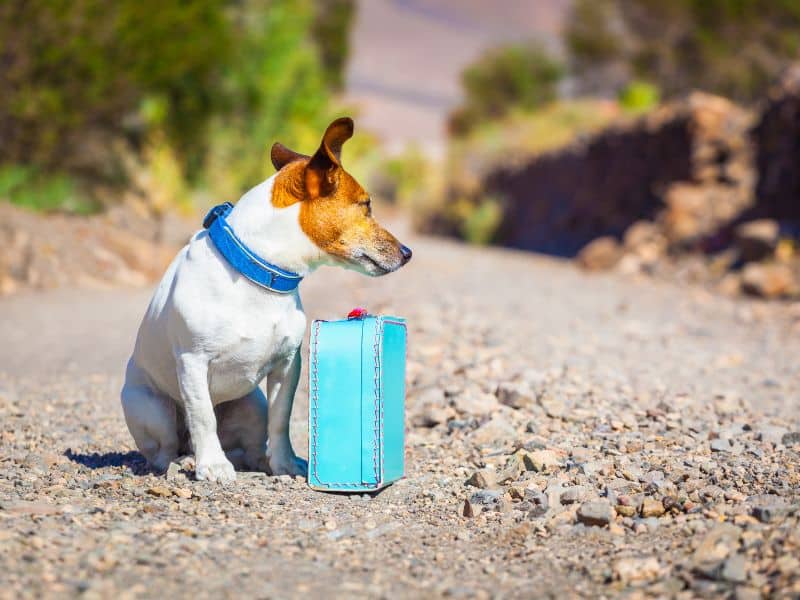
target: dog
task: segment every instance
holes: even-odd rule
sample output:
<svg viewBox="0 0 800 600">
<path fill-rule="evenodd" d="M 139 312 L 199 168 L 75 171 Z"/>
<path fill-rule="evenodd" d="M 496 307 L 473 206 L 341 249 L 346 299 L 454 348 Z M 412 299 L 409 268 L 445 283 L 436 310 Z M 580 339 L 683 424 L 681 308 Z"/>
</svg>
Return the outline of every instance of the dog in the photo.
<svg viewBox="0 0 800 600">
<path fill-rule="evenodd" d="M 133 353 L 128 363 L 121 398 L 126 423 L 139 450 L 153 468 L 163 471 L 179 456 L 194 451 L 196 478 L 224 484 L 235 480 L 234 462 L 241 467 L 283 475 L 306 475 L 307 463 L 296 456 L 289 438 L 290 415 L 301 368 L 300 349 L 307 323 L 297 288 L 287 293 L 263 288 L 234 268 L 214 242 L 208 229 L 197 232 L 173 260 L 155 291 L 139 329 Z M 270 151 L 276 174 L 244 194 L 227 216 L 227 224 L 249 251 L 275 267 L 304 277 L 321 265 L 339 265 L 375 277 L 395 271 L 408 262 L 413 253 L 373 219 L 369 195 L 341 165 L 341 146 L 354 134 L 353 120 L 344 116 L 330 123 L 314 156 L 301 155 L 276 142 Z M 258 385 L 266 378 L 266 395 Z"/>
</svg>

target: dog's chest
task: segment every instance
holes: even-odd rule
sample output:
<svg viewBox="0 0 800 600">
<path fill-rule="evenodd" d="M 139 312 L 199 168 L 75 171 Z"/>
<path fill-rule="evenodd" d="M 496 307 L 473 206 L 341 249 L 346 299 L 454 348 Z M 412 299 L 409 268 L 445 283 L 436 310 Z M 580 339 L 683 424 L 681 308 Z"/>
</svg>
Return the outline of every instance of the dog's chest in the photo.
<svg viewBox="0 0 800 600">
<path fill-rule="evenodd" d="M 218 346 L 209 365 L 209 385 L 214 404 L 241 397 L 253 390 L 275 366 L 293 356 L 301 344 L 306 324 L 305 316 L 301 310 L 291 309 L 259 319 L 233 319 L 228 325 L 225 332 L 220 335 L 222 342 Z"/>
</svg>

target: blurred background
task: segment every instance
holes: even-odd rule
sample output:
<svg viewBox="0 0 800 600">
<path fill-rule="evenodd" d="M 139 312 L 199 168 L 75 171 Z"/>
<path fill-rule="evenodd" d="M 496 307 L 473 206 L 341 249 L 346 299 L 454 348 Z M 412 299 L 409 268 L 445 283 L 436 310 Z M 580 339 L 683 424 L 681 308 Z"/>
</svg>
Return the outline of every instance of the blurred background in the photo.
<svg viewBox="0 0 800 600">
<path fill-rule="evenodd" d="M 800 74 L 791 67 L 800 47 L 800 4 L 793 0 L 545 0 L 531 2 L 460 0 L 209 0 L 166 3 L 149 0 L 6 0 L 0 10 L 0 293 L 72 285 L 95 287 L 146 284 L 157 277 L 210 205 L 232 199 L 273 173 L 267 151 L 277 139 L 295 150 L 311 153 L 330 119 L 345 114 L 354 116 L 358 130 L 345 149 L 345 166 L 372 192 L 384 210 L 409 220 L 418 231 L 481 244 L 497 244 L 574 259 L 583 267 L 697 282 L 727 293 L 790 299 L 800 294 L 796 245 L 800 212 Z"/>
</svg>

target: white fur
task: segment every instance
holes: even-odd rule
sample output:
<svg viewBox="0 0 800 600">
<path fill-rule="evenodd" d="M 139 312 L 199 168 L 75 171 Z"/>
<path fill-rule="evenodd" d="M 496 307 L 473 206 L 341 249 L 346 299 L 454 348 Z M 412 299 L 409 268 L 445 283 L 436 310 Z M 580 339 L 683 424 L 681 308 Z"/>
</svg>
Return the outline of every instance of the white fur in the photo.
<svg viewBox="0 0 800 600">
<path fill-rule="evenodd" d="M 156 467 L 164 470 L 185 446 L 181 433 L 183 423 L 195 453 L 197 478 L 226 483 L 236 478 L 230 456 L 256 469 L 266 460 L 273 474 L 305 474 L 304 462 L 297 458 L 289 440 L 289 419 L 300 370 L 299 350 L 307 323 L 298 293 L 276 294 L 253 284 L 230 267 L 214 246 L 205 230 L 196 233 L 174 259 L 157 288 L 144 317 L 128 367 L 121 396 L 127 424 L 142 454 Z M 274 176 L 243 195 L 227 219 L 239 237 L 260 256 L 285 269 L 306 274 L 323 263 L 334 262 L 303 233 L 298 220 L 299 202 L 286 208 L 274 208 L 271 201 Z M 257 386 L 267 377 L 267 397 Z"/>
</svg>

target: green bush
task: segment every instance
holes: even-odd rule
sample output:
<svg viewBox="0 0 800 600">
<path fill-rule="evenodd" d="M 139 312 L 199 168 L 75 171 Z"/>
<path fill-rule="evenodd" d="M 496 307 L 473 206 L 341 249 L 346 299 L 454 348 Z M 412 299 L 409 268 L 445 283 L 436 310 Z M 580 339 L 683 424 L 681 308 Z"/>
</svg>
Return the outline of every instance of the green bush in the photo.
<svg viewBox="0 0 800 600">
<path fill-rule="evenodd" d="M 470 243 L 478 245 L 485 245 L 491 242 L 497 229 L 502 221 L 503 213 L 501 204 L 493 199 L 489 198 L 483 200 L 464 216 L 461 226 L 461 236 Z"/>
<path fill-rule="evenodd" d="M 36 168 L 17 165 L 0 166 L 0 198 L 8 201 L 15 205 L 42 212 L 63 212 L 81 214 L 90 214 L 98 209 L 97 205 L 85 199 L 84 195 L 79 192 L 79 187 L 72 178 L 63 173 L 45 174 Z"/>
<path fill-rule="evenodd" d="M 308 35 L 314 19 L 314 6 L 310 0 L 271 0 L 269 10 L 262 10 L 262 2 L 251 0 L 230 9 L 235 36 L 239 41 L 232 57 L 237 67 L 229 71 L 221 81 L 227 92 L 228 110 L 212 119 L 209 140 L 209 153 L 203 167 L 203 182 L 214 194 L 235 197 L 244 189 L 263 179 L 271 169 L 269 150 L 274 141 L 280 141 L 291 148 L 303 152 L 313 152 L 318 145 L 321 134 L 334 115 L 330 105 L 330 97 L 316 47 Z"/>
<path fill-rule="evenodd" d="M 120 136 L 134 127 L 137 107 L 149 94 L 163 98 L 166 104 L 165 126 L 175 145 L 189 150 L 201 138 L 208 118 L 219 100 L 219 78 L 231 44 L 222 0 L 189 0 L 179 3 L 167 3 L 155 0 L 7 0 L 0 4 L 0 39 L 3 45 L 3 67 L 0 72 L 0 161 L 38 164 L 45 167 L 72 165 L 86 135 L 97 131 Z"/>
<path fill-rule="evenodd" d="M 372 177 L 371 186 L 373 193 L 392 203 L 408 207 L 416 200 L 418 196 L 429 192 L 429 179 L 431 175 L 430 159 L 415 147 L 409 147 L 402 154 L 390 157 L 384 160 Z"/>
<path fill-rule="evenodd" d="M 657 106 L 660 100 L 660 95 L 657 87 L 647 82 L 635 80 L 631 82 L 622 89 L 619 95 L 619 99 L 621 107 L 630 112 L 636 113 L 645 112 Z"/>
<path fill-rule="evenodd" d="M 537 44 L 506 46 L 490 49 L 462 73 L 462 85 L 466 97 L 464 104 L 452 114 L 449 122 L 451 134 L 463 135 L 485 120 L 500 118 L 513 109 L 534 110 L 554 100 L 557 96 L 557 87 L 564 74 L 564 69 L 558 61 Z"/>
<path fill-rule="evenodd" d="M 185 0 L 177 4 L 144 0 L 10 0 L 0 3 L 0 60 L 0 162 L 39 172 L 62 172 L 83 182 L 133 186 L 143 197 L 153 193 L 152 181 L 159 181 L 157 206 L 184 205 L 189 191 L 208 186 L 207 195 L 230 198 L 271 172 L 268 150 L 275 139 L 307 152 L 313 152 L 326 125 L 336 114 L 331 107 L 331 88 L 340 85 L 347 54 L 347 36 L 353 13 L 352 0 Z M 183 180 L 166 182 L 165 173 Z"/>
<path fill-rule="evenodd" d="M 667 96 L 682 94 L 695 87 L 743 101 L 751 101 L 762 95 L 765 88 L 791 60 L 796 60 L 800 46 L 800 2 L 794 0 L 585 0 L 575 0 L 566 34 L 571 60 L 580 80 L 589 91 L 617 92 L 627 81 L 637 78 L 657 83 Z"/>
<path fill-rule="evenodd" d="M 315 0 L 315 14 L 312 27 L 312 34 L 318 48 L 324 74 L 329 87 L 337 91 L 343 89 L 345 68 L 349 53 L 349 34 L 355 14 L 355 0 Z"/>
</svg>

